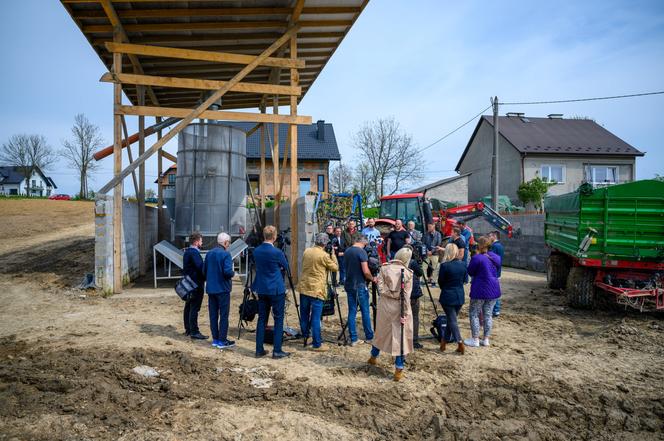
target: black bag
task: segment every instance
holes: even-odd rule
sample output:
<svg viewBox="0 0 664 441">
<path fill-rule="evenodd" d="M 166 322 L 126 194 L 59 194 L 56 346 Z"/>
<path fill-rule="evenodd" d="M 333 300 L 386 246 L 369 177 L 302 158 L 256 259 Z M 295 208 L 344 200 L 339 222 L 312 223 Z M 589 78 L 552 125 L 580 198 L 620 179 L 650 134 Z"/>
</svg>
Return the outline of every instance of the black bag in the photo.
<svg viewBox="0 0 664 441">
<path fill-rule="evenodd" d="M 258 313 L 258 301 L 255 295 L 251 292 L 250 294 L 245 293 L 246 300 L 240 304 L 239 309 L 239 313 L 241 320 L 248 322 L 253 321 Z M 249 288 L 245 288 L 245 290 L 249 290 Z"/>
<path fill-rule="evenodd" d="M 444 315 L 438 315 L 432 322 L 432 327 L 429 329 L 435 339 L 439 342 L 441 341 L 445 331 L 447 323 L 446 316 Z"/>
<path fill-rule="evenodd" d="M 321 316 L 333 316 L 335 313 L 335 305 L 336 295 L 334 291 L 330 285 L 328 285 L 327 290 L 327 297 L 323 304 L 322 312 Z"/>
<path fill-rule="evenodd" d="M 190 276 L 186 275 L 181 279 L 180 279 L 175 286 L 175 292 L 183 301 L 187 301 L 192 293 L 197 289 L 198 289 L 198 285 L 192 280 Z"/>
</svg>

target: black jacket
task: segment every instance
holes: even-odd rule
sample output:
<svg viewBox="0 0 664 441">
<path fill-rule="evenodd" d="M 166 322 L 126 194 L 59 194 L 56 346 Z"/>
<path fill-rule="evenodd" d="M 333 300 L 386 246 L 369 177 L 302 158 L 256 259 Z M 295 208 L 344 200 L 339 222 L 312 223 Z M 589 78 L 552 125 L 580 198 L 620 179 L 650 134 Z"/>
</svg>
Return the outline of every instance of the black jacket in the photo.
<svg viewBox="0 0 664 441">
<path fill-rule="evenodd" d="M 202 290 L 205 279 L 203 268 L 204 263 L 199 250 L 197 248 L 189 246 L 185 251 L 183 257 L 183 269 L 182 271 L 184 275 L 188 275 L 198 286 L 200 290 Z"/>
<path fill-rule="evenodd" d="M 423 271 L 420 264 L 414 259 L 410 260 L 409 268 L 413 273 L 414 277 L 413 278 L 413 283 L 411 295 L 410 299 L 416 299 L 422 296 L 423 294 L 420 283 L 420 279 L 423 275 Z"/>
<path fill-rule="evenodd" d="M 463 286 L 467 271 L 466 265 L 463 261 L 455 259 L 449 262 L 446 262 L 440 265 L 439 272 L 438 283 L 441 290 L 439 301 L 441 305 L 450 306 L 459 306 L 464 304 L 465 300 L 465 295 Z"/>
</svg>

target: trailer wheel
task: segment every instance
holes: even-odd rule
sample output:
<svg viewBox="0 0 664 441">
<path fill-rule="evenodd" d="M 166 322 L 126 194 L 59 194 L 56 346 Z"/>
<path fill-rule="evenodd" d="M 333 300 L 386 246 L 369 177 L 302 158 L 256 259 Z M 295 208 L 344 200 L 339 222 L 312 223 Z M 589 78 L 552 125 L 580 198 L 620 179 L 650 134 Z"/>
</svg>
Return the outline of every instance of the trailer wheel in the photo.
<svg viewBox="0 0 664 441">
<path fill-rule="evenodd" d="M 568 302 L 571 307 L 583 309 L 593 309 L 596 305 L 596 299 L 594 283 L 595 274 L 593 270 L 585 267 L 573 267 L 569 272 L 566 289 Z"/>
<path fill-rule="evenodd" d="M 564 289 L 570 272 L 569 261 L 565 256 L 558 254 L 551 254 L 547 261 L 547 284 L 550 289 Z"/>
</svg>

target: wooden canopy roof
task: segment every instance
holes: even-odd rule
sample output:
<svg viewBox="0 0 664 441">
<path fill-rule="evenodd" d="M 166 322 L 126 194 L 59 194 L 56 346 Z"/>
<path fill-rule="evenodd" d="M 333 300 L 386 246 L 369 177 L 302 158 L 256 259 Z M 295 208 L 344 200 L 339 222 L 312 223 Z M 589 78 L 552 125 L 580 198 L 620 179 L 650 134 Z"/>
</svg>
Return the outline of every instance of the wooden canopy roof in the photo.
<svg viewBox="0 0 664 441">
<path fill-rule="evenodd" d="M 266 49 L 286 31 L 289 25 L 295 2 L 291 0 L 246 0 L 242 1 L 214 0 L 181 1 L 173 0 L 113 0 L 107 3 L 112 5 L 117 17 L 110 17 L 100 0 L 60 0 L 110 72 L 113 64 L 113 56 L 107 44 L 113 42 L 114 19 L 118 21 L 126 43 L 137 45 L 132 56 L 123 57 L 123 72 L 162 78 L 151 80 L 147 101 L 149 105 L 188 108 L 195 107 L 201 100 L 201 90 L 167 87 L 170 77 L 222 81 L 228 81 L 244 67 L 242 61 L 235 65 L 231 59 L 211 60 L 174 58 L 141 52 L 140 47 L 151 46 L 206 51 L 208 58 L 210 52 L 256 56 Z M 305 67 L 298 68 L 300 92 L 298 102 L 311 86 L 369 0 L 306 0 L 298 20 L 301 28 L 297 35 L 297 58 L 304 61 Z M 278 60 L 268 60 L 244 78 L 249 87 L 253 84 L 290 85 L 290 68 L 277 65 Z M 223 98 L 221 109 L 255 108 L 260 106 L 266 93 L 248 93 L 231 89 Z M 137 86 L 126 79 L 122 80 L 124 93 L 134 105 L 138 104 Z M 290 45 L 286 44 L 273 56 L 280 58 L 288 57 Z M 280 105 L 288 105 L 289 96 L 280 94 Z M 218 84 L 212 81 L 209 90 L 218 89 Z M 155 85 L 156 80 L 164 86 Z M 112 81 L 107 75 L 105 81 Z"/>
</svg>

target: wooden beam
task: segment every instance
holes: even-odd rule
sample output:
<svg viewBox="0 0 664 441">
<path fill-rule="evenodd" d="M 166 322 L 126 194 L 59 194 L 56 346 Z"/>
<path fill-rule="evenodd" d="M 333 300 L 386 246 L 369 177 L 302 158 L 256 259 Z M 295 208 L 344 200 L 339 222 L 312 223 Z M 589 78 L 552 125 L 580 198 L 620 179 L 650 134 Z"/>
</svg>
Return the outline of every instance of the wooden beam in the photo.
<svg viewBox="0 0 664 441">
<path fill-rule="evenodd" d="M 252 128 L 248 131 L 246 133 L 246 137 L 248 138 L 250 136 L 260 128 L 263 124 L 264 123 L 258 123 Z"/>
<path fill-rule="evenodd" d="M 303 116 L 299 115 L 295 117 L 288 115 L 280 115 L 262 114 L 243 112 L 219 111 L 203 111 L 195 117 L 198 118 L 216 120 L 239 121 L 273 123 L 311 124 L 313 119 L 309 116 Z M 157 107 L 141 106 L 120 106 L 115 110 L 121 115 L 134 115 L 155 116 L 185 118 L 193 111 L 191 109 L 183 108 Z"/>
<path fill-rule="evenodd" d="M 245 67 L 239 72 L 223 87 L 211 95 L 206 101 L 202 103 L 195 109 L 191 111 L 184 109 L 187 113 L 179 123 L 142 155 L 131 165 L 124 169 L 120 175 L 115 177 L 99 190 L 101 194 L 105 193 L 119 184 L 133 170 L 147 159 L 171 139 L 175 137 L 180 131 L 198 117 L 205 118 L 206 110 L 216 102 L 236 84 L 238 83 L 264 59 L 268 57 L 287 42 L 291 36 L 295 35 L 299 29 L 299 24 L 291 27 L 276 41 L 251 63 Z M 116 113 L 120 112 L 122 106 L 117 105 L 115 109 Z M 156 114 L 153 116 L 165 116 L 160 114 Z M 116 83 L 115 87 L 120 87 Z"/>
<path fill-rule="evenodd" d="M 157 180 L 158 190 L 158 230 L 160 230 L 159 225 L 161 225 L 161 220 L 163 201 L 163 191 L 162 184 L 161 180 L 163 172 L 163 148 L 158 150 L 158 176 Z M 155 117 L 155 124 L 159 124 L 161 121 L 161 117 Z M 157 133 L 157 138 L 160 139 L 161 137 L 161 129 Z M 158 237 L 159 241 L 162 238 Z"/>
<path fill-rule="evenodd" d="M 145 56 L 193 60 L 206 61 L 218 63 L 226 63 L 247 65 L 254 61 L 257 57 L 252 55 L 248 55 L 232 53 L 186 49 L 167 47 L 107 42 L 106 47 L 108 51 L 113 53 L 117 52 Z M 305 61 L 303 60 L 268 57 L 258 65 L 275 67 L 301 68 L 305 67 Z"/>
<path fill-rule="evenodd" d="M 223 81 L 159 76 L 128 74 L 114 74 L 107 71 L 100 79 L 101 82 L 130 84 L 189 89 L 202 90 L 217 90 L 224 86 L 227 82 Z M 229 90 L 235 92 L 258 93 L 274 93 L 286 95 L 301 96 L 301 87 L 279 86 L 265 84 L 249 83 L 238 83 Z"/>
<path fill-rule="evenodd" d="M 298 243 L 299 223 L 297 200 L 299 197 L 298 155 L 298 126 L 290 123 L 289 127 L 291 159 L 290 176 L 290 214 L 291 236 L 291 262 L 292 274 L 296 281 L 299 279 L 298 263 L 298 258 L 299 254 Z M 290 56 L 297 59 L 297 38 L 293 36 L 290 40 Z M 299 81 L 298 71 L 294 69 L 290 69 L 290 82 L 291 86 L 297 86 Z M 297 116 L 297 97 L 290 97 L 290 116 Z"/>
<path fill-rule="evenodd" d="M 275 225 L 278 231 L 281 229 L 280 224 L 280 199 L 278 194 L 279 176 L 279 124 L 273 124 L 272 149 L 271 153 L 273 165 L 273 181 L 274 213 Z M 273 96 L 273 115 L 278 115 L 279 111 L 278 104 L 278 96 Z"/>
<path fill-rule="evenodd" d="M 114 186 L 113 201 L 113 214 L 112 218 L 113 232 L 113 276 L 112 289 L 114 293 L 118 293 L 122 292 L 123 285 L 122 264 L 122 217 L 123 192 L 122 179 L 120 179 L 122 168 L 122 126 L 121 115 L 114 114 L 114 143 L 113 147 L 114 159 L 114 178 L 118 179 L 118 185 Z M 114 108 L 122 104 L 122 92 L 121 85 L 115 84 L 113 88 L 113 94 Z M 113 69 L 116 72 L 121 72 L 122 66 L 122 54 L 114 54 Z M 117 40 L 121 37 L 117 30 L 113 36 Z"/>
<path fill-rule="evenodd" d="M 114 42 L 118 43 L 122 41 L 129 42 L 129 38 L 110 0 L 100 0 L 101 5 L 107 17 L 111 23 L 113 28 L 112 31 L 114 35 Z M 144 74 L 143 69 L 138 59 L 135 55 L 129 55 L 129 58 L 134 68 L 135 73 Z M 159 106 L 160 104 L 156 96 L 152 90 L 152 88 L 148 88 L 148 94 L 153 104 Z M 118 69 L 114 69 L 114 72 L 121 73 L 121 66 L 118 66 Z"/>
<path fill-rule="evenodd" d="M 124 140 L 128 140 L 129 136 L 128 135 L 128 131 L 124 115 L 122 115 L 122 127 L 124 135 Z M 132 174 L 132 178 L 135 194 L 138 194 L 138 182 L 135 171 Z M 127 152 L 129 163 L 133 162 L 133 156 L 131 146 L 130 144 L 127 144 Z"/>
<path fill-rule="evenodd" d="M 128 24 L 124 26 L 125 32 L 134 32 L 138 33 L 149 32 L 174 32 L 204 30 L 243 29 L 282 29 L 287 27 L 287 23 L 283 21 L 226 21 L 222 22 L 192 22 L 141 24 Z M 353 24 L 353 20 L 310 20 L 297 23 L 303 27 L 311 27 L 315 28 L 328 27 L 348 27 Z M 82 31 L 87 34 L 90 33 L 109 33 L 113 31 L 113 25 L 98 25 L 82 25 Z"/>
<path fill-rule="evenodd" d="M 161 151 L 161 155 L 162 157 L 167 159 L 175 164 L 177 163 L 177 157 L 162 149 Z"/>
<path fill-rule="evenodd" d="M 125 18 L 193 17 L 239 16 L 290 15 L 292 8 L 274 7 L 239 7 L 237 8 L 190 8 L 184 9 L 180 8 L 146 9 L 125 9 L 117 11 L 120 18 Z M 330 7 L 308 7 L 303 9 L 302 13 L 307 14 L 315 14 L 319 15 L 328 14 L 345 14 L 358 13 L 362 10 L 358 7 L 349 6 L 332 6 Z M 85 19 L 104 18 L 103 12 L 96 10 L 78 10 L 74 12 L 77 19 Z M 64 0 L 63 3 L 74 3 L 70 0 Z M 114 0 L 115 4 L 119 2 Z"/>
<path fill-rule="evenodd" d="M 265 209 L 266 178 L 265 169 L 266 169 L 265 152 L 266 125 L 261 123 L 260 128 L 260 171 L 259 184 L 261 205 L 261 209 Z M 265 114 L 266 110 L 263 105 L 260 109 L 261 114 Z"/>
<path fill-rule="evenodd" d="M 167 35 L 150 34 L 142 36 L 137 36 L 132 38 L 132 42 L 145 44 L 186 43 L 188 48 L 194 45 L 201 47 L 205 47 L 209 50 L 207 46 L 216 42 L 233 42 L 234 46 L 227 46 L 228 49 L 234 48 L 244 48 L 247 46 L 246 42 L 258 40 L 272 41 L 281 35 L 277 32 L 255 32 L 250 33 L 208 33 L 194 36 L 190 35 L 167 34 Z M 330 38 L 343 38 L 345 33 L 336 31 L 326 31 L 322 32 L 302 32 L 298 33 L 298 40 Z M 96 46 L 103 46 L 109 39 L 97 37 L 91 40 L 92 44 Z"/>
<path fill-rule="evenodd" d="M 139 192 L 136 194 L 138 206 L 138 239 L 139 275 L 144 276 L 146 272 L 146 262 L 145 258 L 146 244 L 146 217 L 145 194 L 145 164 L 144 162 L 139 165 Z M 145 116 L 138 116 L 139 144 L 139 157 L 145 153 Z M 145 86 L 139 86 L 138 91 L 138 101 L 139 105 L 145 105 Z"/>
</svg>

